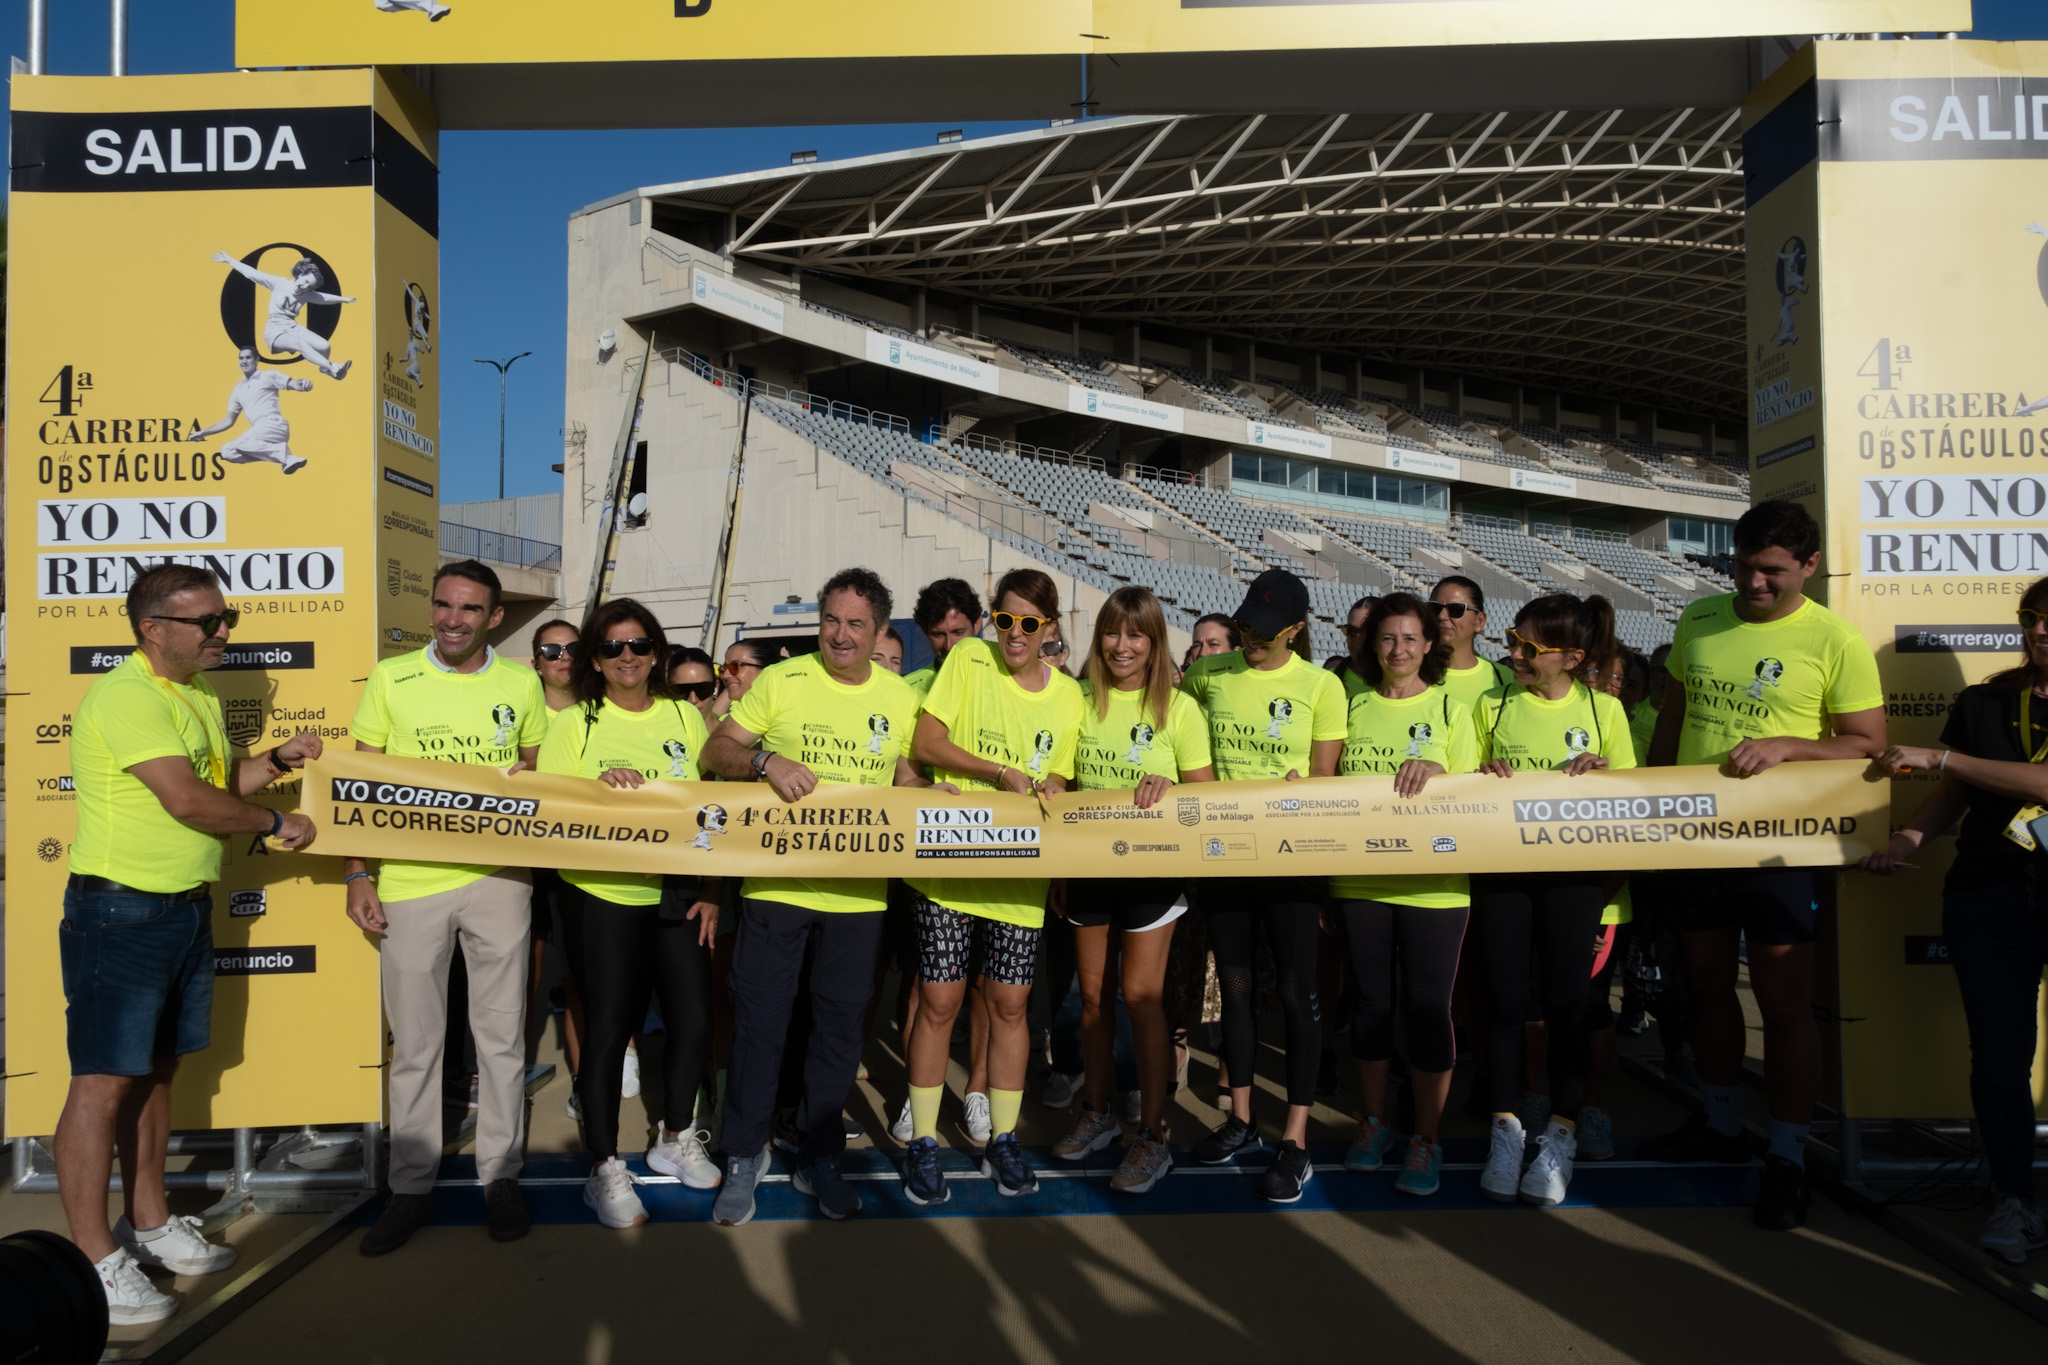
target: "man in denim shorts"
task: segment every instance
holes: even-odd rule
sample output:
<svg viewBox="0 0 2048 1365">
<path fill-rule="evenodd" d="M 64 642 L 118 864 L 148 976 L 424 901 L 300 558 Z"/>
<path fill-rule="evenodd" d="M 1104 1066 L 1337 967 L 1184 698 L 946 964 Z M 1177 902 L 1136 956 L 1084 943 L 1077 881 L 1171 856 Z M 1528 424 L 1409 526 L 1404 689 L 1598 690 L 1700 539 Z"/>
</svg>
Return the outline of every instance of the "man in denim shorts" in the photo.
<svg viewBox="0 0 2048 1365">
<path fill-rule="evenodd" d="M 73 717 L 71 747 L 78 820 L 59 932 L 71 1082 L 55 1137 L 59 1192 L 74 1241 L 97 1264 L 114 1325 L 148 1323 L 171 1316 L 178 1301 L 149 1282 L 143 1267 L 205 1275 L 231 1266 L 233 1252 L 203 1240 L 197 1219 L 170 1215 L 164 1182 L 172 1079 L 179 1057 L 208 1047 L 214 969 L 209 884 L 219 876 L 221 835 L 268 835 L 284 850 L 303 849 L 315 836 L 308 816 L 275 811 L 243 800 L 322 751 L 319 736 L 303 732 L 267 753 L 236 759 L 230 752 L 220 700 L 202 674 L 219 664 L 239 614 L 226 607 L 220 583 L 208 569 L 167 563 L 138 574 L 125 602 L 139 649 L 89 688 Z M 110 1232 L 105 1217 L 110 1168 L 119 1148 L 125 1213 Z"/>
</svg>

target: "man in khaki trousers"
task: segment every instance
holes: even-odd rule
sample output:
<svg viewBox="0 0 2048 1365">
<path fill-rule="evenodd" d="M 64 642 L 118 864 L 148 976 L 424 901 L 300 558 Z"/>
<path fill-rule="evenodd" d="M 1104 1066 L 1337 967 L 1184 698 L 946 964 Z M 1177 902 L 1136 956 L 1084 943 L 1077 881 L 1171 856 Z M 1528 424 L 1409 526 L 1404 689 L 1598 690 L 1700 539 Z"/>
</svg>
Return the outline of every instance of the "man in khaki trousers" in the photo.
<svg viewBox="0 0 2048 1365">
<path fill-rule="evenodd" d="M 382 937 L 380 976 L 394 1046 L 389 1078 L 391 1120 L 390 1201 L 359 1247 L 365 1256 L 393 1252 L 433 1216 L 432 1191 L 442 1152 L 442 1084 L 450 962 L 459 945 L 469 977 L 470 1018 L 479 1067 L 476 1164 L 486 1192 L 487 1224 L 493 1240 L 508 1241 L 524 1236 L 531 1223 L 518 1185 L 524 1130 L 524 1020 L 531 911 L 529 876 L 523 869 L 387 860 L 373 874 L 361 859 L 346 860 L 347 914 L 360 928 Z M 430 592 L 433 639 L 424 650 L 381 661 L 373 670 L 351 726 L 359 750 L 503 768 L 533 764 L 549 718 L 541 682 L 530 668 L 496 656 L 486 637 L 502 620 L 499 579 L 485 564 L 463 560 L 440 567 Z"/>
</svg>

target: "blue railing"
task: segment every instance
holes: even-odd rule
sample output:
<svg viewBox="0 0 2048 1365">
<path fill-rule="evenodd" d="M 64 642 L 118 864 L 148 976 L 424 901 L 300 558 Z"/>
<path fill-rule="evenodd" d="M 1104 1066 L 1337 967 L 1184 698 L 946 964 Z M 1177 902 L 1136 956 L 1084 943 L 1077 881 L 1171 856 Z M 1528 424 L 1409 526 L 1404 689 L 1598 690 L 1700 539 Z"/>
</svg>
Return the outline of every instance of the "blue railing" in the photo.
<svg viewBox="0 0 2048 1365">
<path fill-rule="evenodd" d="M 446 554 L 543 571 L 560 571 L 562 546 L 444 521 L 440 525 L 440 548 Z"/>
</svg>

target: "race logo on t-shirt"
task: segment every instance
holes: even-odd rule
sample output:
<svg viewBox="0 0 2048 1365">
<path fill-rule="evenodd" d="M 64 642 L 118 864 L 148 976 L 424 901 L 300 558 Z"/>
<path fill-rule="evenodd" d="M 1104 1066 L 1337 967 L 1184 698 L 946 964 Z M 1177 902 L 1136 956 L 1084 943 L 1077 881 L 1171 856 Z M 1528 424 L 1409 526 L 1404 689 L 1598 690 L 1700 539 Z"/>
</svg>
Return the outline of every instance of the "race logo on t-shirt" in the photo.
<svg viewBox="0 0 2048 1365">
<path fill-rule="evenodd" d="M 1415 758 L 1420 756 L 1423 746 L 1433 741 L 1433 728 L 1428 722 L 1419 722 L 1410 726 L 1408 730 L 1410 741 L 1407 752 L 1408 757 Z"/>
<path fill-rule="evenodd" d="M 1036 775 L 1043 774 L 1045 764 L 1052 754 L 1055 744 L 1055 737 L 1051 731 L 1041 729 L 1036 733 L 1033 753 L 1027 764 L 1029 771 Z"/>
<path fill-rule="evenodd" d="M 1127 754 L 1126 762 L 1135 764 L 1142 762 L 1156 735 L 1155 727 L 1147 723 L 1139 722 L 1131 727 L 1130 733 L 1131 745 Z"/>
<path fill-rule="evenodd" d="M 870 753 L 879 754 L 883 752 L 883 746 L 890 736 L 890 723 L 887 716 L 874 712 L 867 717 L 868 725 L 871 733 L 867 748 Z"/>
<path fill-rule="evenodd" d="M 711 838 L 726 832 L 727 812 L 721 805 L 711 804 L 699 807 L 697 817 L 698 833 L 692 841 L 691 847 L 707 850 L 712 848 Z"/>
<path fill-rule="evenodd" d="M 1568 752 L 1574 758 L 1589 751 L 1591 744 L 1591 736 L 1584 728 L 1575 726 L 1566 728 L 1565 739 Z"/>
<path fill-rule="evenodd" d="M 689 759 L 689 748 L 683 740 L 671 738 L 663 743 L 662 751 L 670 760 L 669 776 L 675 778 L 687 778 L 685 766 Z"/>
<path fill-rule="evenodd" d="M 517 722 L 516 710 L 510 705 L 501 703 L 493 708 L 492 719 L 497 728 L 491 741 L 491 747 L 502 747 L 508 744 Z"/>
<path fill-rule="evenodd" d="M 1776 688 L 1780 686 L 1785 667 L 1781 661 L 1775 658 L 1766 657 L 1755 664 L 1755 677 L 1748 689 L 1748 696 L 1753 699 L 1762 700 L 1765 688 Z"/>
<path fill-rule="evenodd" d="M 1270 699 L 1267 710 L 1271 719 L 1265 731 L 1266 738 L 1280 739 L 1282 728 L 1292 719 L 1293 707 L 1291 701 L 1285 698 Z"/>
</svg>

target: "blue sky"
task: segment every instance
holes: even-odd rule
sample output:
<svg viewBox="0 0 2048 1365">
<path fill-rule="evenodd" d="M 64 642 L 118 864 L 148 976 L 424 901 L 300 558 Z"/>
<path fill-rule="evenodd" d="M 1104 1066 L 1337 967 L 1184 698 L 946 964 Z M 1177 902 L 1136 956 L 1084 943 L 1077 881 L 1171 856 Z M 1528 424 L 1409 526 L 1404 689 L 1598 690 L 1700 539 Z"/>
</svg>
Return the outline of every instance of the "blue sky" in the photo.
<svg viewBox="0 0 2048 1365">
<path fill-rule="evenodd" d="M 534 352 L 514 367 L 508 389 L 506 484 L 508 494 L 546 492 L 561 486 L 549 466 L 559 460 L 565 314 L 566 220 L 571 211 L 629 188 L 785 164 L 792 149 L 816 149 L 823 160 L 932 143 L 938 130 L 955 124 L 797 128 L 621 131 L 586 133 L 475 132 L 448 134 L 442 143 L 443 496 L 449 501 L 495 496 L 497 480 L 497 374 L 470 359 Z M 224 70 L 232 67 L 232 0 L 131 0 L 131 70 L 139 74 Z M 48 67 L 57 74 L 103 74 L 107 65 L 107 6 L 104 0 L 53 0 Z M 2048 37 L 2048 5 L 2041 0 L 1977 0 L 1975 37 Z M 0 0 L 0 29 L 11 52 L 25 52 L 25 0 Z M 1029 125 L 966 124 L 970 137 Z"/>
</svg>

